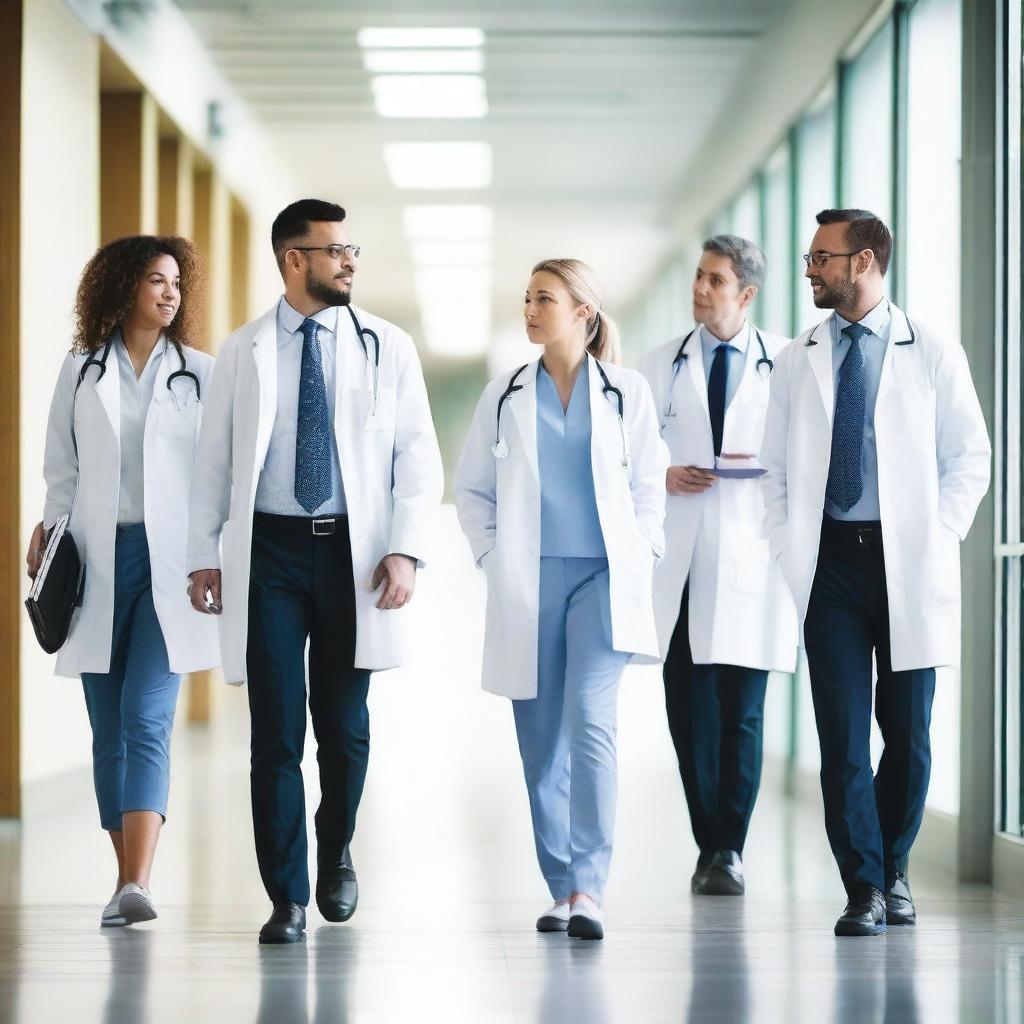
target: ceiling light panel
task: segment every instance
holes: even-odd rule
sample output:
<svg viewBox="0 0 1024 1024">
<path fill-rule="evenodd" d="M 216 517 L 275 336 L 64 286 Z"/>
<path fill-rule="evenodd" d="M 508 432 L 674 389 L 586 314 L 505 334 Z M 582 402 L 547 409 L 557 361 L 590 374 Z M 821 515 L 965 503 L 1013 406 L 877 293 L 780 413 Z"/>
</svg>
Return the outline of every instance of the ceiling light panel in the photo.
<svg viewBox="0 0 1024 1024">
<path fill-rule="evenodd" d="M 443 50 L 370 50 L 363 53 L 364 69 L 374 74 L 417 73 L 477 73 L 482 73 L 484 64 L 482 51 L 473 49 Z"/>
<path fill-rule="evenodd" d="M 428 204 L 407 206 L 403 210 L 403 223 L 406 235 L 412 242 L 439 240 L 452 241 L 489 240 L 492 234 L 493 212 L 490 206 L 475 204 Z"/>
<path fill-rule="evenodd" d="M 484 79 L 475 75 L 396 75 L 375 76 L 371 81 L 377 113 L 384 117 L 407 118 L 483 118 L 488 111 Z"/>
</svg>

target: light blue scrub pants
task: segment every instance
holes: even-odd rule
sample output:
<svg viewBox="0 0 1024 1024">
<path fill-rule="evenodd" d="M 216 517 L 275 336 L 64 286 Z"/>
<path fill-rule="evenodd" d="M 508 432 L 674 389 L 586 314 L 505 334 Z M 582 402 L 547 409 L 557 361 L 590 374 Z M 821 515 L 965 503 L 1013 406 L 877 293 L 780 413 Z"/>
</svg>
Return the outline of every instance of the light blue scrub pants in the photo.
<svg viewBox="0 0 1024 1024">
<path fill-rule="evenodd" d="M 535 699 L 513 701 L 514 717 L 529 797 L 538 860 L 553 899 L 559 900 L 582 891 L 601 902 L 611 856 L 617 787 L 616 734 L 618 683 L 630 655 L 612 650 L 608 566 L 606 558 L 540 558 L 538 661 L 538 695 Z"/>
<path fill-rule="evenodd" d="M 82 673 L 83 688 L 93 735 L 92 751 L 94 781 L 102 829 L 120 832 L 124 812 L 150 810 L 165 816 L 169 784 L 170 742 L 181 676 L 170 672 L 166 646 L 153 603 L 149 552 L 144 524 L 118 525 L 115 552 L 115 595 L 110 670 L 106 673 Z"/>
</svg>

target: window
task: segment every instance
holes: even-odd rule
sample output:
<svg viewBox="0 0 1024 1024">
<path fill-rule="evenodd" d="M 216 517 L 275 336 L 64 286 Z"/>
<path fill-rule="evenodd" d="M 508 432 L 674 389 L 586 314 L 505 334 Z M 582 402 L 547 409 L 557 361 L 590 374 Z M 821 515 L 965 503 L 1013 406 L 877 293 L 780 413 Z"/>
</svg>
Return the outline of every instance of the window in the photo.
<svg viewBox="0 0 1024 1024">
<path fill-rule="evenodd" d="M 796 290 L 796 315 L 795 332 L 799 333 L 823 319 L 823 313 L 814 306 L 809 285 L 803 277 L 803 263 L 799 260 L 798 253 L 806 252 L 817 226 L 815 216 L 822 209 L 835 206 L 836 200 L 836 111 L 834 91 L 830 89 L 800 122 L 795 130 L 796 188 L 796 247 L 792 264 L 794 271 L 793 277 Z"/>
<path fill-rule="evenodd" d="M 891 227 L 893 190 L 894 32 L 893 22 L 890 18 L 855 59 L 840 69 L 841 139 L 840 205 L 871 210 Z M 956 93 L 955 109 L 959 109 L 959 71 L 950 67 L 948 76 L 942 75 L 945 89 Z M 953 107 L 935 106 L 936 115 L 949 120 L 958 133 L 960 120 L 952 114 Z M 928 102 L 935 90 L 927 88 L 918 102 Z"/>
<path fill-rule="evenodd" d="M 778 149 L 770 159 L 763 175 L 763 219 L 764 227 L 763 248 L 767 264 L 766 280 L 760 297 L 760 323 L 767 331 L 788 337 L 792 331 L 792 280 L 797 264 L 797 256 L 792 237 L 791 157 L 788 143 Z"/>
</svg>

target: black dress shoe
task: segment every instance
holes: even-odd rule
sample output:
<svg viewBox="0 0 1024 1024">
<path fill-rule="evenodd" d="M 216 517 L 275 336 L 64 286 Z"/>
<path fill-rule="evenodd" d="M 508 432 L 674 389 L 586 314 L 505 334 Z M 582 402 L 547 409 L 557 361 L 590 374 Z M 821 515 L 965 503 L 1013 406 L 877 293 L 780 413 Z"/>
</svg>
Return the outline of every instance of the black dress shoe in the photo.
<svg viewBox="0 0 1024 1024">
<path fill-rule="evenodd" d="M 261 930 L 259 938 L 260 943 L 270 944 L 281 943 L 292 943 L 301 941 L 305 938 L 306 916 L 304 906 L 291 902 L 282 902 L 275 905 L 272 914 Z"/>
<path fill-rule="evenodd" d="M 699 884 L 693 887 L 693 893 L 701 895 L 742 895 L 745 890 L 745 884 L 741 858 L 737 851 L 723 850 L 716 853 L 707 868 L 703 878 Z"/>
<path fill-rule="evenodd" d="M 895 881 L 888 888 L 885 894 L 886 912 L 886 924 L 892 926 L 911 926 L 916 924 L 916 909 L 913 902 L 908 881 L 903 875 L 897 874 Z"/>
<path fill-rule="evenodd" d="M 866 883 L 857 883 L 849 892 L 846 910 L 836 923 L 834 931 L 837 936 L 868 936 L 881 934 L 886 931 L 886 900 L 884 894 L 878 889 Z"/>
<path fill-rule="evenodd" d="M 697 862 L 690 884 L 691 892 L 696 894 L 700 892 L 703 885 L 706 879 L 707 871 L 713 858 L 712 854 L 702 852 L 699 856 Z"/>
<path fill-rule="evenodd" d="M 333 861 L 320 860 L 315 892 L 316 902 L 321 914 L 328 922 L 339 923 L 349 920 L 355 913 L 358 901 L 358 884 L 348 844 L 342 850 L 341 856 Z"/>
</svg>

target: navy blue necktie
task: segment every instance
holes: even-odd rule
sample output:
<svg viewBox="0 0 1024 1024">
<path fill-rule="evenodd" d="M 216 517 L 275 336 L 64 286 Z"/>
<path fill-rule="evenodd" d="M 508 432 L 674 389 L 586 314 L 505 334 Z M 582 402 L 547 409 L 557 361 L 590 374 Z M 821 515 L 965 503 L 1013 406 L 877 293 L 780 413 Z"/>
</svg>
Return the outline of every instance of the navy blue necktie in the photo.
<svg viewBox="0 0 1024 1024">
<path fill-rule="evenodd" d="M 859 342 L 868 329 L 856 322 L 844 328 L 842 332 L 849 340 L 850 348 L 840 368 L 833 421 L 829 470 L 825 497 L 844 513 L 855 505 L 863 493 L 863 461 L 866 391 L 865 361 Z"/>
<path fill-rule="evenodd" d="M 331 432 L 320 348 L 317 338 L 317 323 L 311 319 L 305 319 L 300 328 L 304 338 L 301 364 L 297 416 L 294 494 L 300 505 L 310 514 L 327 501 L 331 493 Z"/>
<path fill-rule="evenodd" d="M 721 454 L 723 437 L 726 402 L 726 388 L 728 368 L 728 351 L 731 346 L 726 343 L 720 343 L 715 350 L 708 383 L 708 401 L 715 457 Z"/>
</svg>

